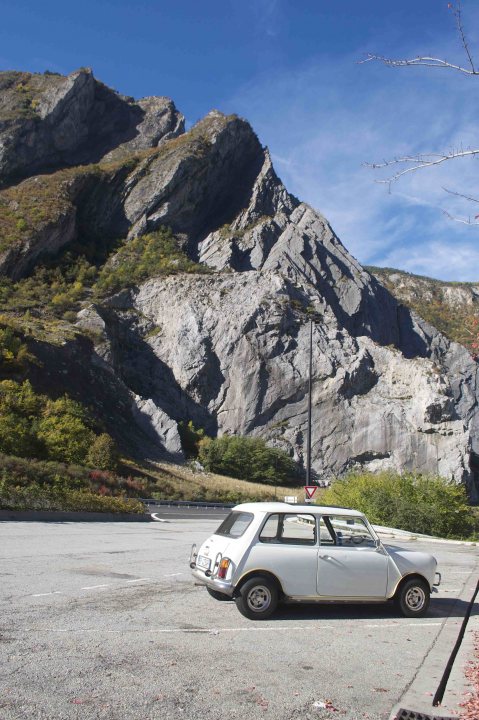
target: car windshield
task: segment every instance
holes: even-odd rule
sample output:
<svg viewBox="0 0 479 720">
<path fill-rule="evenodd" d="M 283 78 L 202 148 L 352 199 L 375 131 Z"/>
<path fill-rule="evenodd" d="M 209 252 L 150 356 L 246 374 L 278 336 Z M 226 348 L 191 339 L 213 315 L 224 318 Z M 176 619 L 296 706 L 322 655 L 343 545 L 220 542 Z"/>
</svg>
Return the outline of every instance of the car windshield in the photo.
<svg viewBox="0 0 479 720">
<path fill-rule="evenodd" d="M 242 536 L 251 522 L 254 516 L 250 513 L 233 511 L 227 516 L 218 529 L 215 534 L 236 538 Z"/>
</svg>

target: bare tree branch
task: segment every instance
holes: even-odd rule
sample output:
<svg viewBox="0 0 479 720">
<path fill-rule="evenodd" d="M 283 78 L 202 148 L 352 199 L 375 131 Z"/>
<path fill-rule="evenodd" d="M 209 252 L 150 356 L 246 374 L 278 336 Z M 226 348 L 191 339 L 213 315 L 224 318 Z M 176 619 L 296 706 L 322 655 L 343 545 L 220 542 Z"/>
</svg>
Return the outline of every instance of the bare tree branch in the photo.
<svg viewBox="0 0 479 720">
<path fill-rule="evenodd" d="M 455 217 L 457 216 L 452 215 L 447 211 L 443 209 L 442 211 L 444 215 L 446 215 L 449 219 L 459 223 L 464 224 L 471 226 L 478 226 L 479 222 L 475 220 L 470 218 L 470 217 L 466 219 Z"/>
<path fill-rule="evenodd" d="M 465 52 L 468 58 L 471 68 L 473 74 L 477 74 L 474 63 L 465 34 L 464 29 L 462 24 L 461 11 L 461 0 L 457 0 L 456 6 L 449 2 L 449 6 L 453 11 L 456 21 L 457 29 L 459 34 L 461 38 L 461 42 L 463 46 Z"/>
<path fill-rule="evenodd" d="M 469 216 L 468 218 L 460 218 L 456 216 L 452 215 L 447 211 L 443 209 L 443 213 L 450 219 L 457 222 L 468 225 L 479 225 L 479 215 L 475 215 L 473 219 Z M 442 189 L 449 194 L 459 197 L 468 201 L 468 202 L 479 203 L 479 199 L 474 197 L 469 196 L 459 192 L 450 190 L 450 189 L 443 187 Z"/>
<path fill-rule="evenodd" d="M 390 67 L 419 66 L 423 66 L 439 68 L 446 68 L 453 69 L 468 75 L 478 75 L 479 73 L 475 68 L 470 70 L 461 66 L 449 62 L 443 59 L 427 56 L 420 56 L 410 59 L 393 59 L 378 55 L 368 53 L 365 59 L 358 61 L 358 64 L 364 64 L 371 61 L 379 61 Z"/>
<path fill-rule="evenodd" d="M 450 160 L 462 157 L 471 157 L 479 155 L 479 149 L 470 149 L 464 150 L 460 150 L 454 150 L 449 153 L 444 154 L 436 153 L 421 154 L 414 156 L 406 156 L 383 161 L 382 163 L 364 163 L 364 166 L 374 169 L 379 169 L 401 164 L 411 164 L 406 169 L 399 171 L 388 178 L 375 181 L 379 183 L 390 184 L 404 175 L 421 169 L 438 165 Z"/>
<path fill-rule="evenodd" d="M 442 189 L 446 192 L 452 195 L 454 195 L 475 203 L 479 203 L 479 199 L 477 198 L 472 197 L 456 191 L 453 191 L 447 188 L 443 187 Z"/>
<path fill-rule="evenodd" d="M 470 69 L 450 62 L 446 60 L 427 55 L 423 56 L 419 56 L 411 59 L 392 59 L 380 55 L 368 53 L 365 59 L 357 62 L 361 64 L 372 61 L 379 61 L 390 67 L 421 66 L 452 69 L 467 75 L 478 75 L 479 71 L 476 69 L 466 36 L 462 22 L 461 9 L 461 1 L 457 0 L 455 6 L 452 2 L 447 5 L 453 12 L 455 19 L 457 31 L 460 37 L 461 43 L 469 63 Z"/>
<path fill-rule="evenodd" d="M 429 55 L 419 56 L 409 59 L 394 59 L 379 55 L 368 53 L 365 58 L 358 63 L 362 64 L 373 61 L 378 61 L 390 67 L 423 66 L 444 69 L 450 69 L 471 76 L 479 75 L 479 71 L 476 67 L 463 26 L 461 11 L 461 0 L 448 3 L 448 7 L 453 13 L 457 32 L 459 36 L 462 47 L 467 58 L 467 66 L 460 65 Z M 468 157 L 474 157 L 479 155 L 479 149 L 460 147 L 444 153 L 425 153 L 412 156 L 398 157 L 378 163 L 364 163 L 365 166 L 376 170 L 396 166 L 407 166 L 403 169 L 398 170 L 388 178 L 375 180 L 379 183 L 387 184 L 391 193 L 391 184 L 405 175 L 422 169 L 436 166 L 453 159 Z M 456 217 L 443 208 L 442 212 L 453 221 L 468 225 L 479 225 L 479 214 L 465 218 Z M 462 193 L 443 188 L 445 192 L 473 203 L 479 203 L 479 199 Z"/>
</svg>

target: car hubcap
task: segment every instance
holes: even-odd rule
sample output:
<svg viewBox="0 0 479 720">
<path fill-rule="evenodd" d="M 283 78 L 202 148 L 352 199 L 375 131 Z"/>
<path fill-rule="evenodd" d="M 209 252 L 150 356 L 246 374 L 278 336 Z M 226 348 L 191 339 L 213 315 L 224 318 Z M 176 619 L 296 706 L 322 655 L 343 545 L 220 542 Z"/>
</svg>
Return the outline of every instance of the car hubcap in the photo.
<svg viewBox="0 0 479 720">
<path fill-rule="evenodd" d="M 255 586 L 249 593 L 247 597 L 247 602 L 250 609 L 256 612 L 265 610 L 269 607 L 271 600 L 271 594 L 268 588 L 264 586 Z"/>
<path fill-rule="evenodd" d="M 406 597 L 406 604 L 411 610 L 418 611 L 422 609 L 424 605 L 426 600 L 426 596 L 424 590 L 420 587 L 413 587 L 408 590 Z"/>
</svg>

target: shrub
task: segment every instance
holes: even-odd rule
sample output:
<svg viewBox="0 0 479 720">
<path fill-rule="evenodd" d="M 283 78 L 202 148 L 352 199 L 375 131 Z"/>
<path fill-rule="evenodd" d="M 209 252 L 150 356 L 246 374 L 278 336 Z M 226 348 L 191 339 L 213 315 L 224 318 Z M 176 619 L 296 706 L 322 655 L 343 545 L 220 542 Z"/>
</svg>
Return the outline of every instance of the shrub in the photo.
<svg viewBox="0 0 479 720">
<path fill-rule="evenodd" d="M 198 457 L 199 451 L 199 447 L 201 440 L 205 438 L 205 432 L 202 428 L 196 429 L 191 420 L 187 423 L 182 421 L 177 424 L 183 450 L 187 458 L 194 458 Z"/>
<path fill-rule="evenodd" d="M 108 434 L 103 433 L 95 437 L 88 451 L 86 459 L 87 464 L 101 470 L 116 470 L 118 463 L 118 453 L 115 442 L 113 440 Z"/>
<path fill-rule="evenodd" d="M 114 497 L 146 497 L 150 491 L 148 479 L 135 477 L 122 477 L 110 471 L 100 470 L 91 470 L 85 467 L 49 461 L 28 459 L 9 456 L 0 453 L 0 478 L 3 482 L 3 489 L 38 487 L 46 491 L 53 490 L 60 491 L 85 490 Z"/>
<path fill-rule="evenodd" d="M 192 262 L 180 248 L 176 239 L 170 229 L 164 227 L 152 233 L 141 236 L 128 241 L 109 259 L 101 269 L 95 289 L 96 294 L 100 296 L 116 292 L 123 288 L 138 284 L 151 277 L 164 274 L 168 275 L 180 272 L 210 272 L 208 267 Z"/>
<path fill-rule="evenodd" d="M 322 504 L 355 508 L 365 513 L 370 521 L 377 524 L 382 524 L 415 532 L 451 538 L 460 538 L 469 537 L 474 530 L 473 514 L 468 506 L 465 487 L 440 477 L 426 476 L 412 473 L 398 474 L 391 472 L 372 473 L 354 472 L 333 482 L 331 486 L 322 496 Z"/>
<path fill-rule="evenodd" d="M 298 469 L 295 462 L 284 451 L 269 447 L 263 439 L 259 438 L 224 435 L 218 439 L 205 438 L 199 442 L 199 460 L 208 471 L 214 472 L 254 482 L 270 484 L 286 484 L 297 475 Z"/>
<path fill-rule="evenodd" d="M 137 513 L 144 513 L 144 507 L 142 503 L 136 500 L 126 499 L 122 497 L 108 497 L 93 493 L 88 490 L 63 489 L 47 487 L 36 484 L 32 484 L 26 487 L 12 487 L 8 485 L 4 481 L 0 481 L 0 508 L 11 510 L 36 510 L 69 511 L 106 512 L 118 513 L 122 512 Z"/>
</svg>

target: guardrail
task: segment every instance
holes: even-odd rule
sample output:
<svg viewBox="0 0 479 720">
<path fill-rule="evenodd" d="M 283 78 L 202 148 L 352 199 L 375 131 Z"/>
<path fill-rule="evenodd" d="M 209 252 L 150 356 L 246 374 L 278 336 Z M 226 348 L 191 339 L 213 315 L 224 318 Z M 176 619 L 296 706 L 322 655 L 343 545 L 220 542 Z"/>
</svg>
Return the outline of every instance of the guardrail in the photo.
<svg viewBox="0 0 479 720">
<path fill-rule="evenodd" d="M 192 507 L 212 509 L 228 509 L 233 507 L 238 503 L 221 503 L 202 501 L 181 501 L 148 499 L 138 498 L 139 501 L 145 504 L 149 508 L 150 506 L 188 507 Z"/>
</svg>

